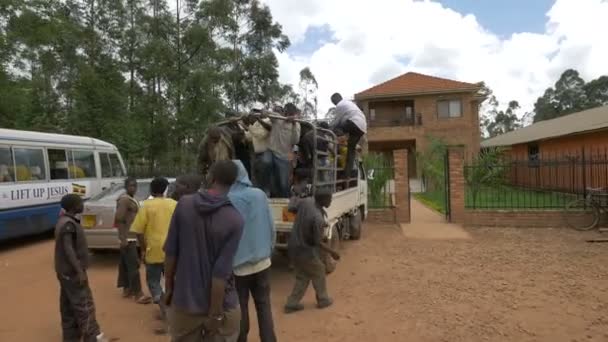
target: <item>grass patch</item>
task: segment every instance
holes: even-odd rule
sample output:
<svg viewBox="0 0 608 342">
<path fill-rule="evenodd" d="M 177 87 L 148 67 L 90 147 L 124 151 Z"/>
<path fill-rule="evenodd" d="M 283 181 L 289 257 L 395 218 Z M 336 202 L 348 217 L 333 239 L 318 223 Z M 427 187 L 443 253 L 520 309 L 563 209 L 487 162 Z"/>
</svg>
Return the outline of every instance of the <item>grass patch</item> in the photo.
<svg viewBox="0 0 608 342">
<path fill-rule="evenodd" d="M 480 189 L 475 197 L 469 188 L 466 189 L 465 200 L 465 207 L 471 209 L 563 209 L 565 205 L 578 198 L 575 194 L 527 189 L 503 186 L 497 187 L 485 187 Z M 412 194 L 416 199 L 428 207 L 434 210 L 444 214 L 446 213 L 445 202 L 445 195 L 443 191 L 433 191 L 435 192 L 416 193 Z"/>
<path fill-rule="evenodd" d="M 412 195 L 419 201 L 428 207 L 443 214 L 447 213 L 446 212 L 445 204 L 445 195 L 443 191 L 437 191 L 433 192 L 415 193 Z"/>
<path fill-rule="evenodd" d="M 465 208 L 490 209 L 558 209 L 562 208 L 568 203 L 577 198 L 577 195 L 565 193 L 527 189 L 503 186 L 496 187 L 484 187 L 479 190 L 475 196 L 470 188 L 467 188 L 465 196 Z"/>
</svg>

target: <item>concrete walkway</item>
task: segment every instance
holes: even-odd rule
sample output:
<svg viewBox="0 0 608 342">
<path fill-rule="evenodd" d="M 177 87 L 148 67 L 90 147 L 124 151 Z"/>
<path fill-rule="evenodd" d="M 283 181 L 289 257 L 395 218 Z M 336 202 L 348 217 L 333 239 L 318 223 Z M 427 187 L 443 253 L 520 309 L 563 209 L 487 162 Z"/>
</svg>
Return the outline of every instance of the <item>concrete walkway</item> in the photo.
<svg viewBox="0 0 608 342">
<path fill-rule="evenodd" d="M 444 240 L 459 239 L 471 239 L 470 234 L 459 225 L 445 222 L 445 216 L 430 209 L 412 197 L 411 200 L 411 224 L 401 224 L 403 233 L 407 238 L 418 239 Z"/>
</svg>

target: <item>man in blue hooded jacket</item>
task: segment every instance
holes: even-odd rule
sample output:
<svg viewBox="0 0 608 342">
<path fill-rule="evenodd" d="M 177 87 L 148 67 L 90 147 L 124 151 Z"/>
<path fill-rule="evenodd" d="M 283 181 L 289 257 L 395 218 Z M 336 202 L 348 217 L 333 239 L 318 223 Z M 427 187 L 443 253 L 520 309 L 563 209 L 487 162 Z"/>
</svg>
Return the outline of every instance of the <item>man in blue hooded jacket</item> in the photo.
<svg viewBox="0 0 608 342">
<path fill-rule="evenodd" d="M 235 160 L 238 170 L 237 180 L 232 186 L 228 194 L 228 198 L 241 215 L 245 223 L 243 228 L 243 232 L 233 263 L 234 272 L 241 311 L 241 327 L 238 342 L 246 342 L 249 329 L 249 310 L 248 306 L 250 294 L 253 298 L 258 318 L 260 342 L 276 342 L 271 309 L 270 294 L 270 277 L 271 256 L 275 241 L 275 232 L 272 214 L 265 192 L 258 188 L 254 188 L 241 161 Z"/>
</svg>

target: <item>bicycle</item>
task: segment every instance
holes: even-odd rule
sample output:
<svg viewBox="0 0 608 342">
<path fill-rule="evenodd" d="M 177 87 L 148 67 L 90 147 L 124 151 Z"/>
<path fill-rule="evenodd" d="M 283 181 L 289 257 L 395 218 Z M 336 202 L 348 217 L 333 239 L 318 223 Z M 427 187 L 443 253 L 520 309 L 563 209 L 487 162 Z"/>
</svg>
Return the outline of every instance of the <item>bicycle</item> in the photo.
<svg viewBox="0 0 608 342">
<path fill-rule="evenodd" d="M 601 214 L 608 214 L 608 193 L 605 188 L 587 188 L 587 193 L 585 197 L 577 199 L 565 205 L 565 219 L 569 227 L 581 231 L 587 231 L 595 228 L 600 225 L 601 218 Z"/>
</svg>

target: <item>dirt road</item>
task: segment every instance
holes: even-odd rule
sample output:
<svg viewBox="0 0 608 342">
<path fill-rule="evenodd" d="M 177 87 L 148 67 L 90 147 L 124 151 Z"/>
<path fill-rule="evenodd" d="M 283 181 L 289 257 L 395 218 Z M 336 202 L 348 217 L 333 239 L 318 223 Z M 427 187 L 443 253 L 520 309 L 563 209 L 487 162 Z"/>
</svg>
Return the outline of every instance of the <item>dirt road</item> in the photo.
<svg viewBox="0 0 608 342">
<path fill-rule="evenodd" d="M 329 280 L 329 289 L 336 302 L 333 307 L 322 311 L 315 309 L 311 289 L 304 300 L 308 310 L 287 316 L 282 313 L 281 308 L 292 284 L 291 276 L 283 262 L 277 261 L 273 269 L 273 302 L 276 328 L 280 341 L 467 341 L 608 341 L 608 244 L 588 244 L 583 240 L 596 235 L 563 230 L 476 229 L 467 231 L 467 238 L 411 237 L 394 227 L 367 226 L 363 241 L 344 243 L 343 260 Z M 2 296 L 0 315 L 0 342 L 61 341 L 58 308 L 58 290 L 52 269 L 52 240 L 0 248 L 0 292 Z M 90 277 L 100 321 L 106 334 L 131 342 L 168 340 L 153 335 L 155 308 L 151 306 L 140 306 L 124 300 L 114 286 L 116 254 L 95 255 Z M 256 331 L 252 331 L 250 341 L 258 341 Z"/>
</svg>

